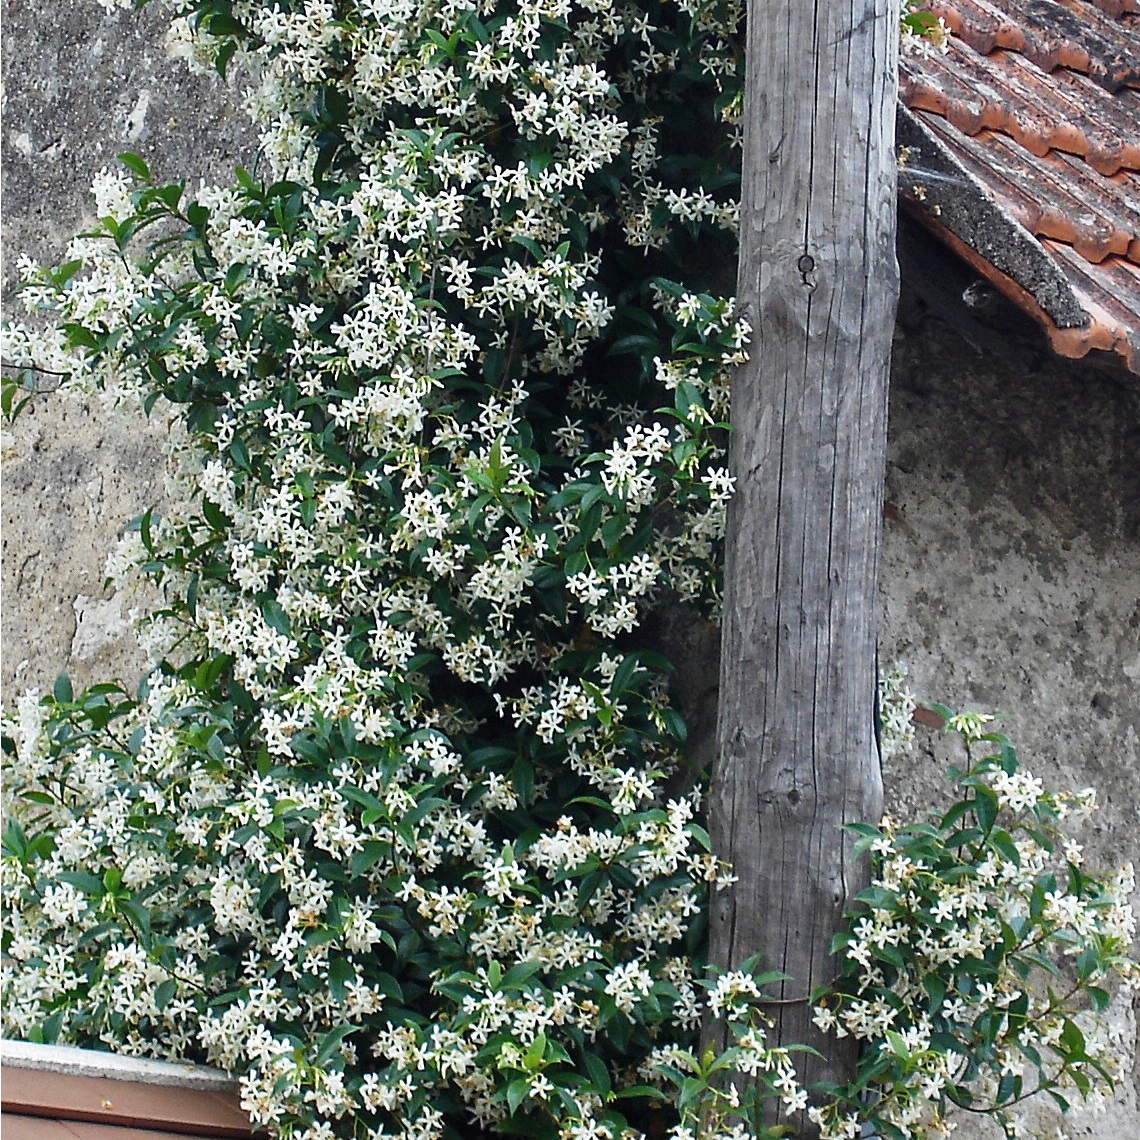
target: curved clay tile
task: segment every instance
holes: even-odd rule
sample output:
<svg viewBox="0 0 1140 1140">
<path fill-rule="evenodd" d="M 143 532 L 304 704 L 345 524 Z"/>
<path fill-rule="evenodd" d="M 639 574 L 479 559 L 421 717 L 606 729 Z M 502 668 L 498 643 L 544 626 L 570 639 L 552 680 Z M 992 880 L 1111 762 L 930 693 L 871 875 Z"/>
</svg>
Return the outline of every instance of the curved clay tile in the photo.
<svg viewBox="0 0 1140 1140">
<path fill-rule="evenodd" d="M 1047 237 L 1069 244 L 1086 260 L 1099 263 L 1111 254 L 1127 256 L 1131 247 L 1140 239 L 1140 176 L 1125 171 L 1114 179 L 1104 178 L 1083 162 L 1052 150 L 1042 158 L 1031 154 L 1007 136 L 986 129 L 969 138 L 933 117 L 923 120 L 998 202 L 1002 203 L 1026 230 L 1038 237 Z"/>
<path fill-rule="evenodd" d="M 984 56 L 999 48 L 1020 53 L 1048 73 L 1062 67 L 1085 73 L 1111 93 L 1124 86 L 1140 86 L 1140 50 L 1135 37 L 1119 19 L 1112 19 L 1083 0 L 935 0 L 930 11 L 942 17 L 955 36 Z"/>
<path fill-rule="evenodd" d="M 1005 132 L 1038 157 L 1054 148 L 1085 157 L 1101 174 L 1112 175 L 1122 168 L 1140 169 L 1140 92 L 1125 90 L 1114 96 L 1084 76 L 1062 69 L 1051 76 L 1016 52 L 997 50 L 984 57 L 966 45 L 952 41 L 946 55 L 905 57 L 900 66 L 900 95 L 909 107 L 940 114 L 965 134 L 973 135 L 986 128 Z"/>
<path fill-rule="evenodd" d="M 1052 330 L 1045 326 L 1055 349 L 1062 355 L 1078 357 L 1093 349 L 1114 352 L 1121 356 L 1132 371 L 1140 371 L 1140 323 L 1137 319 L 1137 302 L 1140 298 L 1140 266 L 1123 258 L 1111 257 L 1100 265 L 1091 266 L 1066 246 L 1046 240 L 1042 244 L 1063 266 L 1073 282 L 1090 319 L 1089 328 L 1082 330 Z"/>
<path fill-rule="evenodd" d="M 1128 247 L 1122 251 L 1114 246 L 1113 251 L 1140 265 L 1140 172 L 1124 169 L 1109 177 L 1103 176 L 1078 159 L 1062 153 L 1052 153 L 1044 161 L 1059 175 L 1078 187 L 1077 191 L 1083 202 L 1093 205 L 1102 219 L 1110 223 L 1116 231 L 1130 235 Z"/>
<path fill-rule="evenodd" d="M 986 183 L 975 176 L 923 116 L 900 108 L 897 136 L 905 149 L 907 160 L 900 170 L 900 198 L 913 208 L 921 220 L 945 239 L 947 233 L 1018 284 L 1025 294 L 1033 298 L 1034 306 L 1059 327 L 1083 327 L 1089 320 L 1061 269 L 1004 204 L 996 200 Z"/>
<path fill-rule="evenodd" d="M 1135 14 L 1140 13 L 1140 0 L 1089 0 L 1089 3 L 1110 16 L 1119 17 L 1129 14 Z"/>
<path fill-rule="evenodd" d="M 900 169 L 900 195 L 908 209 L 997 288 L 1041 323 L 1058 353 L 1076 357 L 1098 348 L 1120 354 L 1134 371 L 1140 371 L 1140 0 L 931 0 L 931 12 L 943 17 L 954 34 L 944 55 L 905 56 L 900 63 L 900 98 L 899 135 L 920 161 Z"/>
<path fill-rule="evenodd" d="M 1042 158 L 1029 155 L 1007 136 L 986 129 L 971 138 L 937 116 L 900 109 L 897 134 L 905 149 L 900 171 L 900 198 L 907 211 L 1043 328 L 1055 352 L 1078 358 L 1096 349 L 1117 354 L 1134 373 L 1140 371 L 1140 195 L 1135 194 L 1140 178 L 1132 171 L 1103 179 L 1080 159 L 1053 152 Z"/>
<path fill-rule="evenodd" d="M 931 4 L 930 11 L 944 20 L 954 36 L 967 44 L 981 54 L 988 54 L 997 48 L 1014 46 L 1019 32 L 1018 25 L 1007 12 L 989 0 L 946 0 Z"/>
</svg>

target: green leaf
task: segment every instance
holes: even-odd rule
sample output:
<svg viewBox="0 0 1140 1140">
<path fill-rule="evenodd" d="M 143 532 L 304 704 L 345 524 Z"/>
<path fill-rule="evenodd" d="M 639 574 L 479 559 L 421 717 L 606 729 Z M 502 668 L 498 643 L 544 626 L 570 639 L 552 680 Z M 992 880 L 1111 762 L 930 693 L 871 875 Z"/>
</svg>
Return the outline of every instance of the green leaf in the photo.
<svg viewBox="0 0 1140 1140">
<path fill-rule="evenodd" d="M 349 1025 L 342 1025 L 324 1034 L 313 1060 L 313 1065 L 319 1068 L 331 1060 L 344 1038 L 356 1031 L 356 1027 Z"/>
<path fill-rule="evenodd" d="M 184 188 L 183 184 L 179 183 L 173 183 L 162 187 L 153 193 L 172 211 L 176 211 L 178 207 Z"/>
<path fill-rule="evenodd" d="M 581 502 L 580 508 L 583 513 L 587 512 L 592 507 L 607 495 L 606 488 L 600 483 L 592 485 L 583 495 Z"/>
<path fill-rule="evenodd" d="M 150 508 L 142 515 L 138 521 L 138 527 L 141 540 L 147 552 L 153 556 L 154 552 L 152 529 L 153 508 Z"/>
<path fill-rule="evenodd" d="M 898 894 L 886 888 L 875 886 L 871 886 L 859 892 L 855 897 L 856 901 L 863 902 L 876 909 L 891 909 L 898 904 Z"/>
<path fill-rule="evenodd" d="M 617 355 L 652 356 L 658 354 L 662 347 L 657 337 L 641 334 L 631 334 L 619 338 L 610 346 L 607 355 L 613 356 Z"/>
<path fill-rule="evenodd" d="M 237 18 L 232 15 L 232 11 L 217 11 L 201 17 L 203 30 L 208 31 L 210 35 L 218 37 L 227 37 L 231 36 L 240 39 L 248 36 L 248 31 Z"/>
<path fill-rule="evenodd" d="M 350 872 L 353 877 L 359 877 L 364 875 L 382 859 L 390 853 L 391 847 L 389 843 L 373 840 L 366 840 L 360 850 L 354 853 L 351 863 Z M 373 813 L 367 811 L 361 821 L 365 822 Z M 383 816 L 377 815 L 369 822 L 374 822 Z M 364 826 L 370 826 L 367 821 Z"/>
<path fill-rule="evenodd" d="M 874 957 L 880 960 L 888 963 L 900 970 L 906 970 L 906 962 L 899 948 L 888 943 L 882 946 L 878 946 L 874 948 L 873 953 Z"/>
<path fill-rule="evenodd" d="M 525 981 L 543 969 L 543 963 L 531 960 L 517 963 L 509 969 L 502 979 L 502 990 L 520 989 Z"/>
<path fill-rule="evenodd" d="M 332 997 L 339 1002 L 344 1000 L 347 984 L 356 980 L 356 970 L 347 955 L 333 957 L 330 962 L 328 974 L 329 988 Z"/>
<path fill-rule="evenodd" d="M 540 1031 L 525 1051 L 523 1055 L 523 1061 L 527 1068 L 533 1070 L 537 1068 L 543 1059 L 545 1054 L 547 1041 L 545 1033 Z"/>
<path fill-rule="evenodd" d="M 196 615 L 197 603 L 201 577 L 198 572 L 191 574 L 186 593 L 186 608 L 188 613 L 192 618 Z"/>
<path fill-rule="evenodd" d="M 230 441 L 229 450 L 230 456 L 240 469 L 244 471 L 250 471 L 250 450 L 246 447 L 241 435 L 235 435 L 234 439 Z"/>
<path fill-rule="evenodd" d="M 101 897 L 104 893 L 104 882 L 99 876 L 86 872 L 61 872 L 58 879 L 69 884 L 89 897 Z"/>
<path fill-rule="evenodd" d="M 946 991 L 946 982 L 936 974 L 931 973 L 924 976 L 922 980 L 923 985 L 929 997 L 928 1010 L 932 1015 L 937 1013 L 943 1003 Z"/>
<path fill-rule="evenodd" d="M 979 824 L 983 831 L 988 833 L 994 825 L 998 810 L 998 803 L 996 794 L 988 786 L 980 785 L 975 788 L 975 797 L 972 805 L 975 811 Z"/>
<path fill-rule="evenodd" d="M 1069 1019 L 1065 1019 L 1061 1037 L 1061 1041 L 1070 1060 L 1087 1060 L 1087 1046 L 1083 1033 L 1077 1024 Z"/>
<path fill-rule="evenodd" d="M 1003 857 L 1009 863 L 1015 867 L 1020 866 L 1020 854 L 1012 838 L 1008 832 L 1002 829 L 994 829 L 989 836 L 989 842 Z"/>
<path fill-rule="evenodd" d="M 663 709 L 661 716 L 666 729 L 672 738 L 680 744 L 684 745 L 687 741 L 688 727 L 684 718 L 679 710 L 672 708 Z"/>
<path fill-rule="evenodd" d="M 1000 1079 L 995 1099 L 998 1104 L 1005 1104 L 1016 1099 L 1019 1095 L 1021 1090 L 1021 1077 L 1011 1073 L 1004 1073 Z"/>
<path fill-rule="evenodd" d="M 523 757 L 518 757 L 512 767 L 510 775 L 510 780 L 520 802 L 524 807 L 529 805 L 533 797 L 534 781 L 534 766 Z"/>
<path fill-rule="evenodd" d="M 203 517 L 212 530 L 218 533 L 226 533 L 231 525 L 228 517 L 214 502 L 207 498 L 203 498 L 202 505 Z"/>
<path fill-rule="evenodd" d="M 288 616 L 276 598 L 264 597 L 261 603 L 261 612 L 268 625 L 278 633 L 288 636 L 291 631 L 291 624 Z"/>
<path fill-rule="evenodd" d="M 67 343 L 72 347 L 81 347 L 95 349 L 99 348 L 99 342 L 91 332 L 83 326 L 75 323 L 65 323 L 62 327 L 67 336 Z"/>
<path fill-rule="evenodd" d="M 1047 1088 L 1045 1090 L 1063 1114 L 1067 1114 L 1071 1107 L 1069 1100 L 1054 1088 Z"/>
<path fill-rule="evenodd" d="M 56 679 L 53 686 L 53 697 L 56 702 L 62 704 L 67 704 L 72 702 L 74 698 L 72 686 L 70 680 L 67 675 L 61 673 Z"/>
<path fill-rule="evenodd" d="M 602 1097 L 603 1102 L 607 1100 L 612 1090 L 612 1086 L 608 1067 L 597 1054 L 591 1051 L 586 1051 L 583 1055 L 584 1065 L 596 1091 Z"/>
<path fill-rule="evenodd" d="M 943 815 L 939 823 L 939 830 L 947 832 L 966 815 L 972 810 L 972 802 L 965 800 L 958 802 Z"/>
<path fill-rule="evenodd" d="M 66 262 L 51 270 L 51 277 L 54 284 L 58 287 L 64 286 L 83 266 L 83 261 L 79 259 L 75 259 Z"/>
<path fill-rule="evenodd" d="M 712 850 L 711 839 L 706 829 L 698 824 L 692 823 L 686 824 L 686 831 L 696 840 L 698 844 L 704 851 L 709 852 Z"/>
<path fill-rule="evenodd" d="M 1086 945 L 1077 956 L 1076 965 L 1078 978 L 1083 982 L 1091 976 L 1099 973 L 1102 967 L 1101 958 L 1095 947 L 1091 945 Z"/>
<path fill-rule="evenodd" d="M 1086 986 L 1085 991 L 1095 1012 L 1102 1012 L 1108 1005 L 1110 1001 L 1110 994 L 1105 989 L 1094 986 Z"/>
<path fill-rule="evenodd" d="M 341 788 L 341 792 L 345 799 L 352 801 L 364 807 L 380 813 L 376 818 L 383 818 L 388 814 L 388 810 L 382 802 L 370 793 L 351 785 L 346 785 Z"/>
<path fill-rule="evenodd" d="M 148 164 L 139 156 L 131 152 L 122 152 L 117 155 L 117 159 L 141 180 L 148 183 L 152 180 Z"/>
<path fill-rule="evenodd" d="M 161 1013 L 174 995 L 178 986 L 174 979 L 166 979 L 157 985 L 154 992 L 154 1002 L 157 1010 Z"/>
<path fill-rule="evenodd" d="M 615 673 L 610 686 L 610 693 L 616 696 L 626 691 L 639 663 L 636 654 L 626 654 Z"/>
<path fill-rule="evenodd" d="M 506 1093 L 509 1111 L 512 1115 L 516 1113 L 523 1102 L 529 1094 L 529 1083 L 526 1078 L 520 1077 L 510 1082 L 506 1089 Z"/>
<path fill-rule="evenodd" d="M 601 885 L 605 876 L 602 871 L 592 871 L 584 876 L 579 885 L 576 902 L 578 909 L 582 910 L 588 905 Z"/>
<path fill-rule="evenodd" d="M 660 1089 L 646 1085 L 632 1085 L 624 1088 L 614 1093 L 615 1099 L 630 1098 L 648 1098 L 656 1100 L 666 1100 L 668 1096 Z"/>
<path fill-rule="evenodd" d="M 149 911 L 143 906 L 133 900 L 119 897 L 117 901 L 117 906 L 120 912 L 127 917 L 135 929 L 136 934 L 145 943 L 149 940 L 151 931 L 151 919 Z"/>
</svg>

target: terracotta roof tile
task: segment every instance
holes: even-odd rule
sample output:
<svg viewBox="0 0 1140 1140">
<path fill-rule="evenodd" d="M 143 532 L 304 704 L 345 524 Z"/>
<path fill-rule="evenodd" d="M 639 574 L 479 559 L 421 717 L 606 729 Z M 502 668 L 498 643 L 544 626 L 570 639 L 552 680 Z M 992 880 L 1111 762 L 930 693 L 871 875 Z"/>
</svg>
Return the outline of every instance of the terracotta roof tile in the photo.
<svg viewBox="0 0 1140 1140">
<path fill-rule="evenodd" d="M 1057 352 L 1077 357 L 1097 348 L 1118 353 L 1134 371 L 1140 372 L 1140 0 L 932 0 L 930 7 L 955 32 L 946 54 L 906 55 L 900 65 L 900 97 L 912 114 L 900 121 L 900 140 L 915 152 L 917 161 L 900 171 L 900 192 L 911 211 L 1044 326 Z"/>
<path fill-rule="evenodd" d="M 1088 4 L 1050 0 L 1026 0 L 1015 17 L 991 0 L 936 0 L 931 9 L 943 18 L 955 35 L 983 56 L 999 48 L 1020 53 L 1047 73 L 1061 66 L 1087 74 L 1112 93 L 1125 85 L 1140 86 L 1140 48 L 1123 24 Z"/>
<path fill-rule="evenodd" d="M 1086 308 L 1092 318 L 1090 331 L 1078 337 L 1066 329 L 1054 338 L 1054 346 L 1062 355 L 1081 356 L 1090 348 L 1116 352 L 1123 356 L 1131 369 L 1140 372 L 1140 320 L 1137 313 L 1136 298 L 1140 296 L 1140 266 L 1124 258 L 1113 256 L 1096 266 L 1090 265 L 1069 246 L 1047 240 L 1042 243 L 1066 268 L 1076 285 Z"/>
<path fill-rule="evenodd" d="M 1099 172 L 1110 175 L 1123 167 L 1140 168 L 1140 93 L 1130 90 L 1113 96 L 1083 75 L 1065 70 L 1050 75 L 1016 52 L 997 50 L 983 56 L 958 40 L 952 40 L 946 56 L 905 56 L 900 69 L 900 93 L 909 107 L 939 114 L 968 136 L 987 128 L 1007 133 L 1033 154 L 1041 156 L 1056 148 L 1085 158 Z"/>
<path fill-rule="evenodd" d="M 1081 164 L 1080 160 L 1055 150 L 1040 156 L 1033 155 L 1008 136 L 986 129 L 972 137 L 962 136 L 933 115 L 924 115 L 924 121 L 948 144 L 979 181 L 990 183 L 1019 223 L 1032 234 L 1068 243 L 1089 262 L 1100 262 L 1111 253 L 1126 256 L 1135 243 L 1140 242 L 1140 173 L 1122 170 L 1110 179 Z"/>
<path fill-rule="evenodd" d="M 1091 5 L 1111 16 L 1118 17 L 1130 14 L 1140 13 L 1140 0 L 1090 0 Z"/>
</svg>

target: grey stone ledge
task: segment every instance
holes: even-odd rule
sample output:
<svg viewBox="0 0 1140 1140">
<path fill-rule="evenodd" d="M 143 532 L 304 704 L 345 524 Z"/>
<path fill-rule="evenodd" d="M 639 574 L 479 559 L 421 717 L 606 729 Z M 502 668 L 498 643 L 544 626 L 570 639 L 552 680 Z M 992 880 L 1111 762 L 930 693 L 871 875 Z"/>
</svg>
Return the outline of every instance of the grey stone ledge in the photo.
<svg viewBox="0 0 1140 1140">
<path fill-rule="evenodd" d="M 115 1080 L 128 1082 L 221 1092 L 233 1092 L 237 1087 L 237 1082 L 223 1071 L 187 1063 L 173 1063 L 62 1045 L 48 1045 L 4 1039 L 0 1042 L 0 1059 L 5 1067 Z"/>
</svg>

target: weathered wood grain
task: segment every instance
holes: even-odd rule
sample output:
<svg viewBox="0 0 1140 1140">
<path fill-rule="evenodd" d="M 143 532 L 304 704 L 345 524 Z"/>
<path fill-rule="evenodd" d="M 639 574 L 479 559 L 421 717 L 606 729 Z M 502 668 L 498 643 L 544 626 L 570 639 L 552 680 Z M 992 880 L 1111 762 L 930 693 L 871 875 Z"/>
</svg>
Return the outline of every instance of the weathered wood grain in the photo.
<svg viewBox="0 0 1140 1140">
<path fill-rule="evenodd" d="M 830 944 L 846 900 L 862 886 L 864 872 L 841 825 L 880 814 L 881 784 L 874 730 L 876 587 L 886 441 L 888 366 L 898 287 L 895 253 L 896 167 L 894 140 L 898 0 L 751 0 L 748 17 L 748 59 L 739 295 L 753 329 L 750 360 L 734 383 L 732 462 L 738 485 L 729 513 L 716 772 L 709 806 L 714 847 L 733 864 L 739 882 L 712 899 L 710 940 L 713 960 L 731 966 L 760 951 L 764 967 L 789 973 L 772 1008 L 779 1040 L 810 1042 L 827 1051 L 826 1062 L 804 1062 L 807 1080 L 841 1078 L 854 1060 L 850 1042 L 819 1041 L 805 995 L 834 975 Z"/>
</svg>

